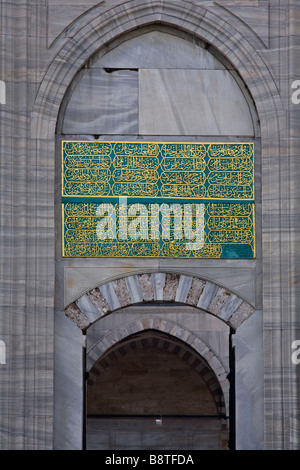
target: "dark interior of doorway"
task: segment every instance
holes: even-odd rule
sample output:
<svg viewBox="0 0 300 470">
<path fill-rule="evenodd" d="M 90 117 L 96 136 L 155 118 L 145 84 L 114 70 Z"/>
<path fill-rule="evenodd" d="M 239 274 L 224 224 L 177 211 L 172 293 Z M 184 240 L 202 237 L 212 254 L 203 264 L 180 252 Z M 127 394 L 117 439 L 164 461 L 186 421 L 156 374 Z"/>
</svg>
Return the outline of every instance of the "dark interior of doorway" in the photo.
<svg viewBox="0 0 300 470">
<path fill-rule="evenodd" d="M 86 383 L 86 404 L 85 449 L 91 450 L 225 450 L 234 448 L 234 426 L 226 413 L 223 393 L 215 374 L 201 356 L 182 341 L 160 332 L 146 331 L 129 337 L 118 343 L 95 363 L 88 376 Z M 234 379 L 234 362 L 233 349 L 230 344 L 231 379 Z M 234 415 L 234 393 L 230 393 L 229 407 L 232 419 Z"/>
</svg>

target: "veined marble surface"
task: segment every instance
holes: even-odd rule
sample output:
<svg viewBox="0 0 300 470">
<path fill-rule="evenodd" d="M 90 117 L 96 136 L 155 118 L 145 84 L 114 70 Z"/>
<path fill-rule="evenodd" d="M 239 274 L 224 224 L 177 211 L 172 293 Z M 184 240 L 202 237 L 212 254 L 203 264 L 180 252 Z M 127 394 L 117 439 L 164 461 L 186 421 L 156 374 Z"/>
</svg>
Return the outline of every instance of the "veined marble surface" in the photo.
<svg viewBox="0 0 300 470">
<path fill-rule="evenodd" d="M 132 38 L 109 51 L 97 60 L 93 61 L 91 67 L 79 73 L 69 93 L 69 100 L 66 110 L 62 130 L 63 134 L 128 134 L 153 135 L 254 136 L 254 127 L 250 109 L 241 89 L 233 76 L 216 57 L 200 46 L 184 38 L 164 32 L 146 32 L 141 36 Z"/>
<path fill-rule="evenodd" d="M 140 73 L 139 88 L 139 133 L 146 135 L 214 135 L 253 136 L 254 132 L 252 120 L 248 105 L 240 89 L 229 72 L 224 70 L 192 70 L 174 69 L 146 70 L 142 69 Z"/>
<path fill-rule="evenodd" d="M 249 91 L 255 113 L 251 111 L 258 147 L 257 159 L 258 182 L 263 188 L 258 194 L 257 208 L 260 212 L 257 227 L 258 256 L 254 267 L 220 263 L 220 274 L 215 273 L 218 267 L 208 261 L 192 266 L 193 276 L 205 274 L 212 282 L 220 277 L 227 284 L 253 299 L 257 310 L 237 331 L 237 397 L 240 412 L 237 416 L 240 448 L 299 449 L 299 366 L 291 362 L 291 342 L 300 338 L 299 313 L 299 158 L 300 150 L 299 127 L 299 106 L 291 101 L 292 82 L 300 77 L 299 45 L 300 4 L 297 0 L 225 1 L 139 0 L 107 0 L 103 2 L 76 0 L 21 1 L 1 2 L 1 78 L 6 84 L 6 103 L 0 104 L 1 164 L 0 232 L 1 240 L 0 340 L 6 345 L 6 361 L 0 365 L 1 388 L 0 407 L 0 449 L 82 449 L 83 386 L 85 334 L 63 313 L 65 299 L 79 291 L 85 268 L 92 269 L 83 281 L 90 285 L 95 268 L 114 277 L 113 267 L 99 266 L 94 260 L 81 264 L 76 260 L 62 261 L 60 255 L 60 217 L 57 197 L 60 193 L 60 150 L 55 151 L 55 131 L 61 132 L 62 111 L 74 88 L 73 79 L 85 74 L 87 83 L 83 95 L 89 106 L 85 106 L 81 116 L 74 109 L 69 121 L 74 137 L 79 134 L 90 140 L 103 133 L 88 125 L 101 118 L 97 113 L 99 104 L 109 108 L 108 97 L 112 100 L 110 130 L 114 125 L 123 141 L 139 121 L 137 113 L 137 82 L 133 85 L 128 75 L 137 76 L 137 72 L 123 76 L 120 85 L 130 118 L 121 123 L 116 112 L 119 102 L 114 91 L 105 97 L 91 99 L 90 93 L 101 85 L 100 67 L 111 67 L 113 63 L 146 71 L 148 79 L 143 89 L 148 91 L 147 106 L 159 91 L 170 111 L 166 92 L 178 93 L 177 83 L 159 90 L 149 88 L 163 76 L 158 70 L 176 69 L 177 78 L 191 69 L 197 78 L 216 72 L 216 77 L 235 69 L 245 88 Z M 186 265 L 165 261 L 134 266 L 139 273 L 147 268 L 154 271 L 166 266 L 176 272 L 188 272 Z M 210 46 L 226 59 L 226 70 L 207 55 Z M 134 39 L 134 34 L 153 27 L 146 56 L 139 47 L 145 48 L 146 36 Z M 172 114 L 165 125 L 162 113 L 158 119 L 172 132 L 178 132 L 178 122 Z M 155 30 L 163 24 L 173 29 L 173 38 L 162 39 L 162 29 L 157 36 Z M 117 276 L 131 271 L 132 266 L 122 259 Z M 241 114 L 233 115 L 230 107 L 226 111 L 239 129 Z M 184 39 L 186 33 L 195 37 L 195 44 Z M 144 120 L 144 130 L 150 133 L 149 121 Z M 134 139 L 146 138 L 135 130 Z M 218 77 L 218 88 L 222 91 L 223 80 Z M 164 47 L 168 48 L 167 57 L 160 54 Z M 111 55 L 104 59 L 111 45 Z M 196 90 L 194 77 L 190 84 Z M 112 134 L 103 134 L 108 140 Z M 227 130 L 229 123 L 222 121 Z"/>
<path fill-rule="evenodd" d="M 104 133 L 109 134 L 113 133 L 130 134 L 134 134 L 138 132 L 138 71 L 126 70 L 111 70 L 97 68 L 82 72 L 82 77 L 72 95 L 69 103 L 67 107 L 64 121 L 63 132 L 76 134 L 81 133 L 90 133 L 95 134 Z"/>
</svg>

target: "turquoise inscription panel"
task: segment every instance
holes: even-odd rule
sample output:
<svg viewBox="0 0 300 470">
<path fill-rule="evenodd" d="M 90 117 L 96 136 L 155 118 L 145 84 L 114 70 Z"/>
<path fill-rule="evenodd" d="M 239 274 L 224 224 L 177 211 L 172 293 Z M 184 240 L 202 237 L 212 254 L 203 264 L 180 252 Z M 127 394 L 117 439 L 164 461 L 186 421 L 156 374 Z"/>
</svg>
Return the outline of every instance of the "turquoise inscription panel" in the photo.
<svg viewBox="0 0 300 470">
<path fill-rule="evenodd" d="M 198 143 L 63 141 L 62 146 L 62 199 L 63 257 L 153 257 L 176 258 L 255 258 L 254 151 L 254 143 Z"/>
</svg>

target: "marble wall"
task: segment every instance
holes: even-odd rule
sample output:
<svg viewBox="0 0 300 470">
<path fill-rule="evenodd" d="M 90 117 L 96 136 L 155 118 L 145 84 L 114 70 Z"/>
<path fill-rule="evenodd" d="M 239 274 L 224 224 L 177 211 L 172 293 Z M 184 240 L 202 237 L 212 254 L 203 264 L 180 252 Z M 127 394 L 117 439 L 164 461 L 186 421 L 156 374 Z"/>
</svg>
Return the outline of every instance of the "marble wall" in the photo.
<svg viewBox="0 0 300 470">
<path fill-rule="evenodd" d="M 256 161 L 260 163 L 260 144 L 255 107 L 248 92 L 230 63 L 215 50 L 208 50 L 204 43 L 185 33 L 179 33 L 173 28 L 161 25 L 141 28 L 124 36 L 90 58 L 83 69 L 76 75 L 66 94 L 65 105 L 61 110 L 57 135 L 58 153 L 61 139 L 98 140 L 147 140 L 157 140 L 214 141 L 255 141 Z M 260 271 L 260 256 L 255 260 L 236 260 L 232 262 L 217 260 L 149 259 L 77 260 L 76 265 L 69 259 L 58 260 L 56 273 L 62 280 L 62 299 L 74 299 L 66 305 L 65 314 L 80 328 L 87 332 L 87 355 L 86 366 L 89 370 L 105 350 L 109 337 L 113 345 L 138 327 L 133 323 L 129 323 L 124 308 L 132 304 L 155 301 L 185 303 L 201 309 L 202 314 L 196 315 L 194 327 L 188 327 L 189 321 L 188 311 L 181 307 L 181 328 L 187 329 L 186 342 L 196 348 L 195 332 L 199 330 L 206 339 L 200 350 L 204 357 L 218 351 L 208 363 L 216 361 L 227 364 L 228 375 L 229 328 L 219 347 L 220 334 L 217 322 L 207 335 L 203 330 L 203 310 L 210 312 L 235 329 L 253 313 L 254 305 L 258 308 L 261 299 L 257 275 Z M 243 436 L 241 419 L 239 423 L 240 448 L 251 443 L 251 448 L 261 448 L 263 444 L 263 422 L 252 424 L 251 419 L 255 407 L 262 414 L 262 395 L 254 391 L 252 385 L 246 383 L 237 406 L 243 408 L 243 401 L 253 397 L 248 411 L 247 439 Z M 100 329 L 106 315 L 113 312 L 112 328 L 101 341 L 97 338 L 97 349 L 89 344 L 95 330 L 94 325 L 100 317 Z M 139 313 L 140 322 L 158 326 L 155 315 L 162 308 L 153 306 L 151 314 L 147 314 L 145 305 Z M 168 325 L 178 324 L 175 308 L 168 310 Z M 257 203 L 260 202 L 260 172 L 256 162 Z M 223 286 L 204 280 L 201 276 L 220 281 L 223 269 Z M 251 362 L 251 367 L 259 370 L 256 359 Z M 228 403 L 228 383 L 223 398 Z M 171 335 L 175 326 L 164 326 Z M 262 354 L 262 345 L 258 342 L 255 348 Z M 256 377 L 263 387 L 261 371 Z M 262 329 L 255 333 L 262 342 Z M 176 275 L 173 270 L 186 273 L 191 275 Z M 260 208 L 258 203 L 257 219 L 260 220 Z M 244 294 L 251 305 L 240 296 Z M 118 321 L 122 326 L 115 330 Z M 232 278 L 231 290 L 227 289 Z M 237 268 L 241 277 L 237 280 Z"/>
<path fill-rule="evenodd" d="M 291 361 L 291 341 L 300 338 L 298 313 L 299 169 L 299 105 L 291 102 L 292 82 L 300 78 L 298 55 L 300 46 L 299 28 L 300 8 L 298 0 L 247 0 L 199 1 L 113 0 L 84 2 L 80 0 L 15 0 L 1 2 L 1 79 L 5 84 L 6 99 L 0 101 L 0 196 L 1 232 L 0 339 L 5 345 L 5 361 L 0 359 L 0 449 L 53 449 L 82 448 L 83 426 L 82 399 L 86 336 L 63 312 L 66 307 L 96 286 L 126 275 L 148 272 L 169 272 L 184 273 L 206 280 L 237 294 L 255 308 L 255 313 L 235 331 L 237 379 L 237 424 L 242 431 L 237 444 L 239 448 L 299 449 L 299 366 Z M 61 260 L 59 199 L 60 195 L 60 142 L 61 138 L 110 139 L 112 127 L 114 139 L 142 138 L 173 139 L 240 139 L 242 135 L 255 140 L 258 158 L 256 163 L 257 215 L 257 260 L 191 260 L 188 264 L 178 260 L 117 260 Z M 182 123 L 174 102 L 182 109 L 181 89 L 188 73 L 190 87 L 185 97 L 193 113 L 186 113 Z M 194 112 L 200 107 L 206 110 L 194 121 Z M 112 325 L 123 320 L 111 314 Z M 216 106 L 227 113 L 213 115 Z M 154 120 L 144 109 L 153 107 Z M 212 85 L 213 92 L 208 100 L 207 86 Z M 97 93 L 104 87 L 111 90 L 109 94 Z M 110 68 L 127 69 L 107 73 Z M 242 94 L 243 100 L 232 100 Z"/>
<path fill-rule="evenodd" d="M 193 43 L 187 35 L 182 38 L 174 35 L 174 31 L 161 28 L 155 32 L 145 29 L 144 34 L 131 37 L 99 58 L 92 58 L 89 65 L 77 75 L 73 85 L 69 91 L 71 97 L 67 106 L 62 127 L 62 134 L 100 134 L 123 134 L 161 136 L 193 136 L 253 136 L 254 132 L 251 112 L 240 88 L 232 74 L 216 57 L 198 44 Z"/>
</svg>

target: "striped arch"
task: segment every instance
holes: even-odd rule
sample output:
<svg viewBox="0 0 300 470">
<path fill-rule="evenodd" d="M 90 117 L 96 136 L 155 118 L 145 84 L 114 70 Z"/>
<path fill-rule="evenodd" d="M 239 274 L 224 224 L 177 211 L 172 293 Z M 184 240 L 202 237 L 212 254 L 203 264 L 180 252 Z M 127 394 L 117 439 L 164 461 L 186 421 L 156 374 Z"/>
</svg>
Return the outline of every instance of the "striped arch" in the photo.
<svg viewBox="0 0 300 470">
<path fill-rule="evenodd" d="M 65 315 L 73 321 L 83 331 L 100 318 L 122 308 L 141 303 L 170 302 L 182 304 L 203 310 L 215 316 L 223 321 L 229 326 L 234 329 L 238 328 L 256 309 L 236 294 L 223 287 L 212 282 L 193 276 L 162 272 L 131 275 L 113 280 L 94 288 L 65 308 Z"/>
<path fill-rule="evenodd" d="M 263 132 L 268 135 L 270 128 L 274 129 L 272 137 L 280 134 L 280 125 L 277 116 L 284 111 L 275 81 L 263 59 L 257 51 L 263 46 L 260 40 L 242 21 L 236 23 L 237 19 L 232 23 L 232 15 L 224 10 L 221 6 L 215 5 L 213 10 L 205 5 L 191 3 L 181 0 L 174 2 L 166 0 L 134 0 L 118 5 L 110 5 L 106 2 L 102 2 L 82 15 L 64 30 L 64 35 L 69 36 L 67 41 L 62 41 L 59 37 L 55 44 L 58 51 L 45 74 L 38 92 L 32 114 L 32 135 L 37 137 L 50 138 L 54 136 L 60 107 L 68 87 L 76 74 L 92 56 L 96 52 L 107 46 L 111 41 L 130 31 L 152 24 L 163 24 L 179 28 L 192 34 L 213 45 L 231 62 L 247 85 L 257 106 Z M 260 70 L 259 78 L 254 77 L 253 70 Z M 264 115 L 268 118 L 265 122 Z"/>
<path fill-rule="evenodd" d="M 229 389 L 228 372 L 215 354 L 205 343 L 190 332 L 177 324 L 173 322 L 155 318 L 144 318 L 132 322 L 112 331 L 98 341 L 93 346 L 87 353 L 87 371 L 89 372 L 88 385 L 92 386 L 96 378 L 100 374 L 115 361 L 133 349 L 140 348 L 144 349 L 153 345 L 159 349 L 166 350 L 178 356 L 190 365 L 201 377 L 207 385 L 214 399 L 220 415 L 229 415 Z"/>
</svg>

